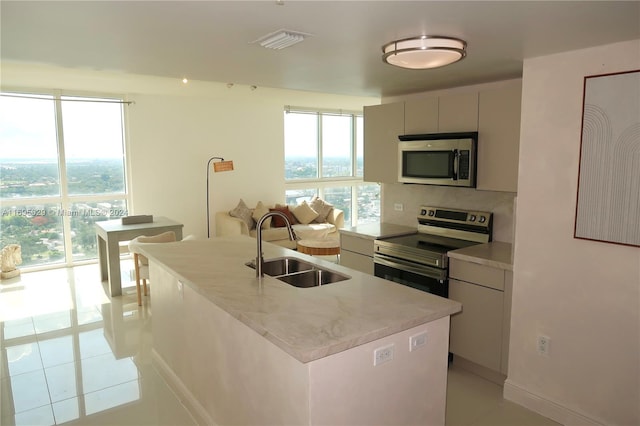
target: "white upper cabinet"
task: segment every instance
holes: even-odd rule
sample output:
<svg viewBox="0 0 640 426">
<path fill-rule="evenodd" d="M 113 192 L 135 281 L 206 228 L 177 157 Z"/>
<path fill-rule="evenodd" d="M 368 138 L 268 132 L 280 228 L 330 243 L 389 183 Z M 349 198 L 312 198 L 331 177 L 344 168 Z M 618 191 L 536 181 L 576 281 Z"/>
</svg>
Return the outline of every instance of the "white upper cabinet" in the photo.
<svg viewBox="0 0 640 426">
<path fill-rule="evenodd" d="M 368 106 L 364 106 L 364 181 L 368 182 L 397 183 L 398 141 L 398 136 L 404 134 L 404 102 Z"/>
<path fill-rule="evenodd" d="M 477 182 L 477 189 L 482 190 L 517 192 L 520 128 L 521 102 L 521 82 L 516 82 L 500 88 L 479 92 L 479 127 Z"/>
<path fill-rule="evenodd" d="M 398 135 L 461 132 L 478 131 L 477 190 L 517 192 L 517 188 L 521 100 L 521 82 L 517 80 L 497 87 L 476 92 L 455 93 L 445 95 L 411 99 L 405 101 L 364 107 L 364 180 L 370 182 L 397 183 L 398 143 Z"/>
<path fill-rule="evenodd" d="M 414 99 L 405 101 L 405 134 L 444 133 L 478 131 L 478 93 L 465 93 L 460 94 Z"/>
<path fill-rule="evenodd" d="M 468 93 L 449 95 L 439 97 L 439 109 L 438 132 L 444 133 L 455 132 L 466 132 L 478 130 L 478 93 Z"/>
<path fill-rule="evenodd" d="M 437 97 L 424 98 L 405 101 L 404 126 L 404 134 L 419 134 L 434 133 L 438 132 L 438 118 L 439 114 L 438 107 L 439 102 Z"/>
</svg>

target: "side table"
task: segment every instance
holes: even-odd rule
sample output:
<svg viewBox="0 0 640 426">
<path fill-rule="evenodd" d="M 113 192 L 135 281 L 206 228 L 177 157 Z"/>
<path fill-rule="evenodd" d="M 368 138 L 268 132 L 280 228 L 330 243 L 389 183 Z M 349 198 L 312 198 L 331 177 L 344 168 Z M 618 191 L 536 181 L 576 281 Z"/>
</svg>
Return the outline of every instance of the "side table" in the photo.
<svg viewBox="0 0 640 426">
<path fill-rule="evenodd" d="M 175 231 L 177 241 L 182 240 L 182 232 L 183 224 L 174 221 L 165 217 L 155 217 L 153 222 L 127 225 L 123 225 L 120 219 L 106 221 L 96 222 L 95 225 L 98 247 L 98 257 L 100 265 L 101 280 L 108 280 L 110 296 L 120 296 L 122 292 L 119 243 L 122 241 L 129 241 L 140 235 L 151 236 L 170 231 Z"/>
<path fill-rule="evenodd" d="M 302 253 L 312 255 L 328 256 L 329 255 L 336 255 L 339 261 L 340 249 L 340 244 L 339 240 L 331 239 L 305 239 L 297 241 L 297 250 Z"/>
</svg>

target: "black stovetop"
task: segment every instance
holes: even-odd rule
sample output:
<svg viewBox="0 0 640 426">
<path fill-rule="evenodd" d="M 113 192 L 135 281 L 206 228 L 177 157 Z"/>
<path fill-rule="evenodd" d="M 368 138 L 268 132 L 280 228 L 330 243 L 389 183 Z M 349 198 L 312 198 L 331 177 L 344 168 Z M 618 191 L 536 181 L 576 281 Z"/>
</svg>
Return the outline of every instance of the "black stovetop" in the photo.
<svg viewBox="0 0 640 426">
<path fill-rule="evenodd" d="M 384 239 L 382 241 L 387 243 L 400 245 L 411 249 L 420 250 L 425 250 L 436 253 L 446 254 L 448 251 L 473 245 L 478 244 L 477 242 L 437 236 L 429 235 L 421 233 L 414 234 L 403 236 Z"/>
</svg>

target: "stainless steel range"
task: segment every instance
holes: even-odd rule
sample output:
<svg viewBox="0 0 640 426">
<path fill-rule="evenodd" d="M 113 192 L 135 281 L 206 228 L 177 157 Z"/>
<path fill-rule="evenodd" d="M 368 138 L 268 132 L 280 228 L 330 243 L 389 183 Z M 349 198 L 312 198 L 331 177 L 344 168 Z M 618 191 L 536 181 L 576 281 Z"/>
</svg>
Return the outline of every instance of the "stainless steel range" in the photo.
<svg viewBox="0 0 640 426">
<path fill-rule="evenodd" d="M 418 216 L 418 232 L 412 235 L 376 240 L 374 246 L 374 267 L 376 276 L 444 297 L 448 297 L 448 251 L 473 245 L 490 242 L 492 238 L 492 213 L 488 212 L 459 210 L 422 206 Z"/>
</svg>

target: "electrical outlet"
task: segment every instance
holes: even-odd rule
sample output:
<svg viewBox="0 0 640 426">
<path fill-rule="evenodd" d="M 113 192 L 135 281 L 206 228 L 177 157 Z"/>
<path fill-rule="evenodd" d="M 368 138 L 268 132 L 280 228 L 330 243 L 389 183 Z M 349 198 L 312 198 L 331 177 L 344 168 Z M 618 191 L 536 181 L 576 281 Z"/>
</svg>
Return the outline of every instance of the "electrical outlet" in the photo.
<svg viewBox="0 0 640 426">
<path fill-rule="evenodd" d="M 394 206 L 395 211 L 403 211 L 404 209 L 404 205 L 401 203 L 395 203 Z"/>
<path fill-rule="evenodd" d="M 410 345 L 409 350 L 411 352 L 418 349 L 426 344 L 427 340 L 427 331 L 411 336 L 409 340 Z"/>
<path fill-rule="evenodd" d="M 374 350 L 374 358 L 373 365 L 376 366 L 389 361 L 393 360 L 394 350 L 394 343 L 386 346 L 378 348 Z"/>
<path fill-rule="evenodd" d="M 550 353 L 550 348 L 551 340 L 548 336 L 540 335 L 539 334 L 537 341 L 537 350 L 540 355 L 544 356 L 549 357 Z"/>
</svg>

